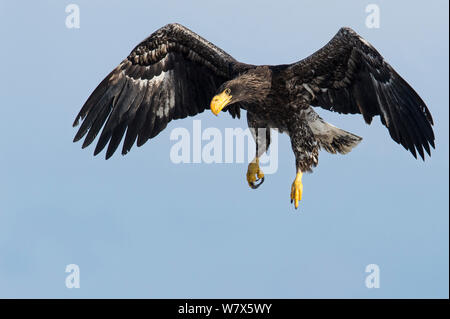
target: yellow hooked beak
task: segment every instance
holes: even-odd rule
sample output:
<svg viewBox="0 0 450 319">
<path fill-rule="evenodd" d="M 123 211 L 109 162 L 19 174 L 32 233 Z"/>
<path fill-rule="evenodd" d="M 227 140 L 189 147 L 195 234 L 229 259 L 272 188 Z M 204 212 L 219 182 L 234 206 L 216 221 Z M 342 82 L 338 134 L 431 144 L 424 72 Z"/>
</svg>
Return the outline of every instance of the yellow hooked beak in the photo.
<svg viewBox="0 0 450 319">
<path fill-rule="evenodd" d="M 228 88 L 221 93 L 215 96 L 214 97 L 211 102 L 210 107 L 212 112 L 217 116 L 222 109 L 231 101 L 232 97 Z"/>
</svg>

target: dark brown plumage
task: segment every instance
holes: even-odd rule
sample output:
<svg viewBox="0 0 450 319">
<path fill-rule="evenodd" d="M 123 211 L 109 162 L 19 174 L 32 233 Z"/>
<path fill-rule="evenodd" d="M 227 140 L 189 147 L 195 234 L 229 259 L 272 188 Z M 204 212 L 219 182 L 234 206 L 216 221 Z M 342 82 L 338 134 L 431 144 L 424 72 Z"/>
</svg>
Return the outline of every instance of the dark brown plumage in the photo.
<svg viewBox="0 0 450 319">
<path fill-rule="evenodd" d="M 311 106 L 318 106 L 328 110 L 346 114 L 360 113 L 369 125 L 377 114 L 388 129 L 392 139 L 406 148 L 417 158 L 417 151 L 422 158 L 434 147 L 433 121 L 430 113 L 422 99 L 396 72 L 370 44 L 349 28 L 342 28 L 329 43 L 312 55 L 294 64 L 274 66 L 256 66 L 239 62 L 222 50 L 179 24 L 169 24 L 155 32 L 133 49 L 129 56 L 103 80 L 90 96 L 75 119 L 74 126 L 83 121 L 73 141 L 85 138 L 83 148 L 92 143 L 101 131 L 94 154 L 98 153 L 108 145 L 106 159 L 114 153 L 125 135 L 121 154 L 126 154 L 135 142 L 139 147 L 163 130 L 171 120 L 193 116 L 209 108 L 216 114 L 222 110 L 227 111 L 234 117 L 240 117 L 240 108 L 247 110 L 249 128 L 275 128 L 290 135 L 293 150 L 295 154 L 297 171 L 308 171 L 318 163 L 318 152 L 321 147 L 332 153 L 347 153 L 360 142 L 360 137 L 335 127 L 325 122 L 316 114 Z M 258 141 L 257 131 L 253 130 L 259 156 L 269 147 L 270 137 L 263 143 Z"/>
</svg>

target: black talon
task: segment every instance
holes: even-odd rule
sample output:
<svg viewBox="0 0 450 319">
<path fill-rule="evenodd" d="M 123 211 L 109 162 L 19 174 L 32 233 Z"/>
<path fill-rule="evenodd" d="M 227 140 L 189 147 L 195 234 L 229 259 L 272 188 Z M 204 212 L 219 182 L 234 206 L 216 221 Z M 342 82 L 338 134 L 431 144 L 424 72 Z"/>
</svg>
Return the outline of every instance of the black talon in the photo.
<svg viewBox="0 0 450 319">
<path fill-rule="evenodd" d="M 253 189 L 257 189 L 264 181 L 264 177 L 263 177 L 260 179 L 256 180 L 256 182 L 260 181 L 260 183 L 258 184 L 252 183 L 254 182 L 250 183 L 250 187 Z"/>
</svg>

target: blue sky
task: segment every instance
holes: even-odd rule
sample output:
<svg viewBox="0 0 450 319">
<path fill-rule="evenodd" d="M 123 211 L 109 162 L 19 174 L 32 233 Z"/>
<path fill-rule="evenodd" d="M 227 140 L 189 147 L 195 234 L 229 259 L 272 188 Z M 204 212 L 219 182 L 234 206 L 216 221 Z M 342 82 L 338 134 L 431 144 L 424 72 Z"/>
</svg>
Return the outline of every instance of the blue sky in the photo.
<svg viewBox="0 0 450 319">
<path fill-rule="evenodd" d="M 190 298 L 238 297 L 291 298 L 448 298 L 448 233 L 449 188 L 448 2 L 444 1 L 257 1 L 136 1 L 72 1 L 80 6 L 80 29 L 66 29 L 66 1 L 2 1 L 0 7 L 1 62 L 0 156 L 0 297 L 79 298 L 83 297 Z M 436 149 L 426 161 L 417 160 L 393 141 L 378 119 L 368 127 L 360 116 L 344 116 L 318 110 L 327 121 L 363 137 L 363 142 L 347 156 L 320 153 L 320 165 L 315 172 L 304 176 L 304 198 L 296 212 L 289 202 L 290 187 L 295 174 L 294 159 L 287 136 L 279 136 L 279 167 L 277 173 L 266 177 L 265 184 L 256 191 L 249 189 L 245 180 L 246 164 L 174 164 L 169 160 L 171 128 L 180 127 L 192 128 L 192 118 L 171 123 L 157 138 L 123 156 L 117 154 L 107 161 L 102 156 L 92 157 L 93 147 L 81 151 L 81 144 L 71 143 L 76 130 L 71 127 L 73 119 L 93 89 L 129 52 L 136 44 L 158 28 L 170 22 L 179 22 L 225 50 L 240 61 L 256 64 L 291 63 L 305 57 L 325 44 L 341 26 L 350 26 L 374 45 L 386 59 L 417 91 L 427 103 L 435 119 Z M 217 118 L 208 111 L 198 116 L 204 127 L 246 127 L 246 119 L 234 120 L 224 114 Z M 380 266 L 380 289 L 368 289 L 365 285 L 365 266 L 373 263 Z M 69 264 L 80 265 L 80 289 L 65 288 L 65 267 Z M 365 8 L 371 2 L 380 6 L 380 29 L 367 29 Z"/>
</svg>

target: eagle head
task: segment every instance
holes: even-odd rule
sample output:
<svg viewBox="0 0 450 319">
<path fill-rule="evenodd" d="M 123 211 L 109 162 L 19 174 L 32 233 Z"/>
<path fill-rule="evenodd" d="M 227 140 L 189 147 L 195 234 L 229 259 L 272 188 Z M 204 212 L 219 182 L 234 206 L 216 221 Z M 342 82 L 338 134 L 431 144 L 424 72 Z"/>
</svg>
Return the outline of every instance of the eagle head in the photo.
<svg viewBox="0 0 450 319">
<path fill-rule="evenodd" d="M 264 100 L 270 91 L 271 85 L 271 70 L 267 67 L 257 67 L 246 72 L 229 81 L 223 83 L 219 88 L 211 101 L 210 107 L 213 114 L 218 115 L 222 109 L 229 105 L 240 102 L 247 104 L 257 104 Z"/>
</svg>

